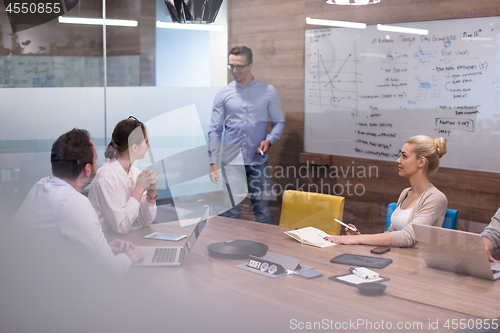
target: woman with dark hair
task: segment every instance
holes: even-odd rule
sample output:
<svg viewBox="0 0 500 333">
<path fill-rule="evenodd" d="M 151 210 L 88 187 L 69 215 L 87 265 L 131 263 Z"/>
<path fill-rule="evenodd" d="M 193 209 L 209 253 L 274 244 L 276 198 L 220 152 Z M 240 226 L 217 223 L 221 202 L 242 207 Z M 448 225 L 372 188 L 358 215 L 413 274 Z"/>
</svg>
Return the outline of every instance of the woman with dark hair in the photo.
<svg viewBox="0 0 500 333">
<path fill-rule="evenodd" d="M 96 176 L 92 183 L 89 194 L 89 199 L 95 208 L 100 222 L 104 230 L 112 230 L 119 234 L 125 234 L 129 232 L 132 225 L 136 220 L 142 226 L 150 225 L 155 218 L 157 209 L 156 204 L 157 193 L 155 187 L 158 179 L 155 171 L 146 168 L 141 172 L 133 165 L 134 161 L 144 158 L 149 146 L 148 132 L 144 124 L 133 117 L 121 121 L 116 125 L 112 135 L 112 139 L 105 152 L 106 162 L 97 172 Z"/>
</svg>

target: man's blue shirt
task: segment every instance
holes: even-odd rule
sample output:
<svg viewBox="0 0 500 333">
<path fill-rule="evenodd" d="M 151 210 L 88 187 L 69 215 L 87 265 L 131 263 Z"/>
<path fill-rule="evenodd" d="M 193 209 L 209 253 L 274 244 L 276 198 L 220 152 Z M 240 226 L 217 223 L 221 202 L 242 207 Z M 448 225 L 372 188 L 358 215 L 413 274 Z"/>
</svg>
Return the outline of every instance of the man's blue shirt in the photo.
<svg viewBox="0 0 500 333">
<path fill-rule="evenodd" d="M 264 159 L 257 151 L 262 141 L 267 139 L 273 144 L 279 140 L 284 128 L 284 118 L 277 93 L 273 86 L 254 79 L 244 88 L 234 80 L 225 87 L 219 90 L 214 100 L 211 122 L 209 132 L 210 153 L 211 163 L 217 163 L 216 157 L 217 151 L 215 147 L 220 141 L 224 131 L 224 141 L 235 144 L 242 149 L 244 165 L 261 164 L 267 161 L 267 153 Z M 268 116 L 271 120 L 272 130 L 266 136 Z"/>
</svg>

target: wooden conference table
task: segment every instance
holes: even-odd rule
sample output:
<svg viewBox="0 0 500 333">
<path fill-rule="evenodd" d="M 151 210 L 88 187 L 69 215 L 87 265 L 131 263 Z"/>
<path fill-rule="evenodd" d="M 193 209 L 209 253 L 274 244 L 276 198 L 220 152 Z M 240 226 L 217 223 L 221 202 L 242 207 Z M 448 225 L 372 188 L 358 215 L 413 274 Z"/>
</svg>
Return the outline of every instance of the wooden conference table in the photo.
<svg viewBox="0 0 500 333">
<path fill-rule="evenodd" d="M 425 264 L 418 249 L 394 248 L 380 257 L 393 259 L 393 263 L 378 271 L 381 276 L 388 277 L 387 288 L 382 296 L 367 296 L 360 294 L 355 287 L 329 280 L 330 276 L 348 273 L 349 266 L 329 263 L 330 259 L 343 253 L 370 255 L 371 246 L 352 246 L 340 245 L 324 248 L 303 245 L 284 234 L 288 228 L 220 217 L 212 217 L 181 267 L 131 268 L 127 277 L 140 285 L 149 285 L 150 294 L 156 297 L 155 307 L 176 308 L 172 316 L 165 315 L 178 331 L 233 332 L 282 332 L 304 330 L 314 327 L 319 330 L 354 331 L 414 331 L 423 332 L 434 331 L 453 332 L 452 319 L 456 323 L 471 323 L 486 318 L 494 319 L 500 315 L 500 282 L 496 282 L 429 268 Z M 209 256 L 206 245 L 234 239 L 246 239 L 265 243 L 272 252 L 300 259 L 302 263 L 324 273 L 321 277 L 308 280 L 299 276 L 289 275 L 273 279 L 233 267 L 248 260 L 219 259 Z M 194 226 L 180 228 L 178 221 L 135 228 L 126 236 L 107 235 L 108 239 L 119 238 L 132 241 L 137 245 L 170 245 L 170 242 L 144 239 L 151 232 L 172 232 L 188 234 Z M 180 241 L 174 245 L 183 245 Z"/>
</svg>

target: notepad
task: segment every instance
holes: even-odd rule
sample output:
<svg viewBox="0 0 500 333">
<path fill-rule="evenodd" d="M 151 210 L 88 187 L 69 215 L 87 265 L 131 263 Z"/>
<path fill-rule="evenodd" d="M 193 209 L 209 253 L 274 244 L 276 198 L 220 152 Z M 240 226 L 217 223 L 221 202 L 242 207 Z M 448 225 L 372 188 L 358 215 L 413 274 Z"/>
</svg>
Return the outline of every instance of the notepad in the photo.
<svg viewBox="0 0 500 333">
<path fill-rule="evenodd" d="M 324 248 L 335 245 L 337 244 L 324 240 L 324 237 L 330 236 L 323 231 L 319 229 L 312 227 L 308 227 L 304 228 L 290 231 L 286 231 L 285 234 L 295 239 L 303 244 Z"/>
</svg>

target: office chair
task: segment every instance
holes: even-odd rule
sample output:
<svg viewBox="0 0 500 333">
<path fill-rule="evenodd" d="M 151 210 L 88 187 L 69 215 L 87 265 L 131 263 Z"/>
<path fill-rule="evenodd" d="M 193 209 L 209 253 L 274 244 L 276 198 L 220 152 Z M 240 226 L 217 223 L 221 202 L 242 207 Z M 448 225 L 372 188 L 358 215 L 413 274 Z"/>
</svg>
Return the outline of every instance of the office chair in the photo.
<svg viewBox="0 0 500 333">
<path fill-rule="evenodd" d="M 458 210 L 452 209 L 447 209 L 447 210 L 442 226 L 444 228 L 456 230 L 457 224 L 457 220 Z"/>
<path fill-rule="evenodd" d="M 452 209 L 447 209 L 444 220 L 442 226 L 442 228 L 444 228 L 456 230 L 457 220 L 458 210 Z M 385 230 L 383 231 L 387 231 L 388 228 L 391 224 L 391 218 L 392 214 L 396 208 L 398 203 L 394 202 L 388 205 L 387 209 L 385 225 Z"/>
<path fill-rule="evenodd" d="M 297 229 L 311 226 L 322 230 L 326 233 L 332 235 L 340 235 L 341 225 L 333 220 L 336 218 L 342 221 L 345 198 L 341 196 L 306 192 L 300 191 L 288 190 L 283 193 L 282 207 L 279 225 Z"/>
<path fill-rule="evenodd" d="M 393 202 L 388 205 L 386 215 L 385 227 L 384 231 L 387 231 L 388 228 L 391 224 L 391 217 L 397 206 L 397 202 Z"/>
</svg>

